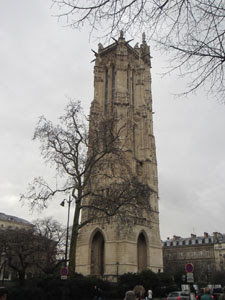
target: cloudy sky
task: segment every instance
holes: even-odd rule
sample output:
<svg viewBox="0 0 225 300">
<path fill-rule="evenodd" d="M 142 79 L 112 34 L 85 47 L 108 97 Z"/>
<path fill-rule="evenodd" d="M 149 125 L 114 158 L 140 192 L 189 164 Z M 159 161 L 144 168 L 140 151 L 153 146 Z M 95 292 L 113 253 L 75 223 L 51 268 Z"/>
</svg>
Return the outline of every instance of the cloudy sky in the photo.
<svg viewBox="0 0 225 300">
<path fill-rule="evenodd" d="M 43 164 L 37 142 L 32 141 L 32 136 L 39 116 L 44 115 L 49 119 L 55 121 L 62 112 L 69 98 L 81 100 L 87 111 L 93 97 L 93 65 L 90 61 L 94 58 L 91 49 L 97 49 L 98 40 L 89 41 L 88 27 L 80 32 L 60 25 L 52 15 L 51 4 L 50 0 L 22 0 L 18 1 L 4 0 L 0 2 L 0 141 L 1 145 L 0 166 L 0 212 L 17 216 L 31 221 L 44 216 L 52 216 L 65 224 L 67 214 L 66 209 L 61 207 L 58 202 L 50 204 L 48 209 L 40 214 L 36 213 L 31 214 L 27 206 L 21 206 L 19 199 L 20 194 L 25 192 L 27 186 L 34 176 L 43 175 L 49 176 L 48 168 Z M 166 57 L 152 48 L 152 82 L 154 117 L 154 130 L 156 141 L 158 163 L 160 207 L 160 227 L 162 239 L 176 235 L 186 237 L 193 233 L 201 236 L 205 231 L 211 233 L 215 231 L 225 232 L 224 228 L 225 186 L 225 106 L 207 97 L 203 90 L 186 98 L 176 98 L 173 94 L 184 89 L 185 82 L 174 74 L 163 78 L 159 75 L 164 71 L 166 63 Z M 138 40 L 138 39 L 130 44 L 134 45 Z"/>
</svg>

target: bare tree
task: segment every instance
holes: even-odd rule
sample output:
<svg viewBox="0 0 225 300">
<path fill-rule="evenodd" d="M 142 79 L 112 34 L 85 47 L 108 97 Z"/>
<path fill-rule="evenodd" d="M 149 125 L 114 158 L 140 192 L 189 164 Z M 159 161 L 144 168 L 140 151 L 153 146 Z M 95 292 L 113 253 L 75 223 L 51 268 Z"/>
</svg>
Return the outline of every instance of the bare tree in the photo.
<svg viewBox="0 0 225 300">
<path fill-rule="evenodd" d="M 60 266 L 61 266 L 64 261 L 65 247 L 66 239 L 65 241 L 66 233 L 66 228 L 56 221 L 51 218 L 46 218 L 44 219 L 40 219 L 33 221 L 35 228 L 35 234 L 37 238 L 37 252 L 38 256 L 36 260 L 35 259 L 35 264 L 43 273 L 48 274 L 54 274 L 55 270 Z"/>
<path fill-rule="evenodd" d="M 65 229 L 57 222 L 48 217 L 47 219 L 37 220 L 35 222 L 33 228 L 27 229 L 19 228 L 5 228 L 0 230 L 0 256 L 2 263 L 0 266 L 0 272 L 2 267 L 11 270 L 17 275 L 21 283 L 25 280 L 25 276 L 29 273 L 33 275 L 46 274 L 53 274 L 57 267 L 64 261 L 65 239 Z"/>
<path fill-rule="evenodd" d="M 41 143 L 42 155 L 47 163 L 54 164 L 61 179 L 56 186 L 51 186 L 41 177 L 35 178 L 33 182 L 29 185 L 27 193 L 21 196 L 21 200 L 27 200 L 31 208 L 40 207 L 46 207 L 48 200 L 54 199 L 57 194 L 69 194 L 74 202 L 75 208 L 70 245 L 69 262 L 69 273 L 75 272 L 76 246 L 79 230 L 87 224 L 97 218 L 119 215 L 126 208 L 131 207 L 133 214 L 138 214 L 141 210 L 133 209 L 141 206 L 150 212 L 150 206 L 149 197 L 152 191 L 148 186 L 139 182 L 129 169 L 129 164 L 126 160 L 126 152 L 120 140 L 121 133 L 125 126 L 118 127 L 118 120 L 115 116 L 107 117 L 100 115 L 91 117 L 90 138 L 88 136 L 88 124 L 87 119 L 84 115 L 81 106 L 79 102 L 70 102 L 67 106 L 64 114 L 60 119 L 60 124 L 55 126 L 43 117 L 41 117 L 34 134 L 34 139 L 38 139 Z M 81 211 L 83 211 L 81 220 Z"/>
<path fill-rule="evenodd" d="M 0 234 L 1 241 L 3 254 L 9 268 L 13 270 L 17 274 L 19 279 L 22 284 L 26 274 L 28 270 L 31 270 L 34 265 L 34 258 L 37 253 L 37 240 L 34 234 L 34 229 L 25 230 L 27 229 L 1 229 Z"/>
<path fill-rule="evenodd" d="M 186 76 L 189 82 L 185 93 L 193 92 L 204 85 L 209 93 L 217 97 L 220 101 L 224 102 L 225 89 L 224 84 L 224 72 L 225 52 L 224 48 L 225 28 L 225 4 L 223 0 L 113 0 L 52 0 L 57 16 L 61 19 L 65 18 L 66 22 L 74 28 L 80 28 L 89 24 L 91 33 L 95 32 L 102 32 L 102 36 L 109 37 L 116 37 L 120 29 L 132 36 L 138 36 L 142 31 L 146 31 L 148 35 L 156 44 L 159 48 L 172 53 L 170 71 L 178 70 L 182 76 Z"/>
</svg>

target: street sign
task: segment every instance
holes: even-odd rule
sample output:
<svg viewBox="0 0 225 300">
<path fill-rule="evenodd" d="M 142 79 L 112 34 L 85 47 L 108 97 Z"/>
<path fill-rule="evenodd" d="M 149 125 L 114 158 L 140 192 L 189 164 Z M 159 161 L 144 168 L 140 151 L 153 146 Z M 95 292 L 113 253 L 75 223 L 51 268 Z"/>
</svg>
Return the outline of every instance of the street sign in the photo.
<svg viewBox="0 0 225 300">
<path fill-rule="evenodd" d="M 189 283 L 193 283 L 194 281 L 194 274 L 189 272 L 188 274 L 187 272 L 187 282 Z"/>
<path fill-rule="evenodd" d="M 61 278 L 62 280 L 66 280 L 68 275 L 68 268 L 66 267 L 62 267 L 64 268 L 61 268 L 60 272 Z"/>
<path fill-rule="evenodd" d="M 194 271 L 194 267 L 192 263 L 188 263 L 187 265 L 186 263 L 185 269 L 187 273 L 192 273 Z"/>
</svg>

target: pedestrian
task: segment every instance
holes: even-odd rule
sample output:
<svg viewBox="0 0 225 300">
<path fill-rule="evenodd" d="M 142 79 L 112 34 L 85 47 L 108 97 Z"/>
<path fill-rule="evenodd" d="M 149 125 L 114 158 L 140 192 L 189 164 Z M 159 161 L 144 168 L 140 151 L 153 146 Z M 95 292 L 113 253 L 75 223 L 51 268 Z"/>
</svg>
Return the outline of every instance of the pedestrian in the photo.
<svg viewBox="0 0 225 300">
<path fill-rule="evenodd" d="M 94 300 L 102 300 L 102 292 L 100 288 L 98 288 L 95 284 L 94 289 L 94 294 L 93 292 L 94 296 Z"/>
<path fill-rule="evenodd" d="M 145 291 L 144 287 L 142 285 L 139 285 L 135 286 L 133 290 L 135 295 L 135 300 L 139 300 L 144 299 Z"/>
<path fill-rule="evenodd" d="M 6 300 L 7 298 L 8 292 L 6 288 L 4 287 L 0 287 L 0 300 Z"/>
<path fill-rule="evenodd" d="M 135 300 L 135 295 L 134 291 L 130 290 L 125 293 L 125 296 L 124 300 Z"/>
<path fill-rule="evenodd" d="M 201 296 L 201 300 L 211 300 L 210 290 L 207 286 L 204 290 L 204 294 Z"/>
<path fill-rule="evenodd" d="M 148 300 L 152 300 L 153 293 L 151 289 L 149 289 L 148 292 L 147 298 Z"/>
</svg>

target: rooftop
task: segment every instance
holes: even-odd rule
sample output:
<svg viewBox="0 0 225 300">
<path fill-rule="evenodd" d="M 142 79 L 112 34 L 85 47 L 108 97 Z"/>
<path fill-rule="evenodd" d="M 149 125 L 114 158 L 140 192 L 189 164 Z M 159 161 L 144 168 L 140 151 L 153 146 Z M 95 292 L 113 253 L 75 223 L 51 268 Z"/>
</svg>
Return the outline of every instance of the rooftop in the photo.
<svg viewBox="0 0 225 300">
<path fill-rule="evenodd" d="M 166 241 L 163 241 L 164 246 L 179 246 L 186 245 L 205 244 L 224 243 L 225 241 L 225 234 L 222 234 L 218 232 L 213 232 L 213 234 L 211 235 L 206 232 L 205 231 L 203 236 L 198 236 L 194 234 L 191 234 L 190 237 L 182 238 L 184 237 L 177 236 L 175 235 L 171 238 L 168 237 Z"/>
<path fill-rule="evenodd" d="M 2 221 L 6 221 L 11 222 L 20 223 L 28 225 L 33 225 L 30 222 L 24 219 L 14 216 L 5 214 L 5 213 L 0 212 L 0 220 Z"/>
</svg>

